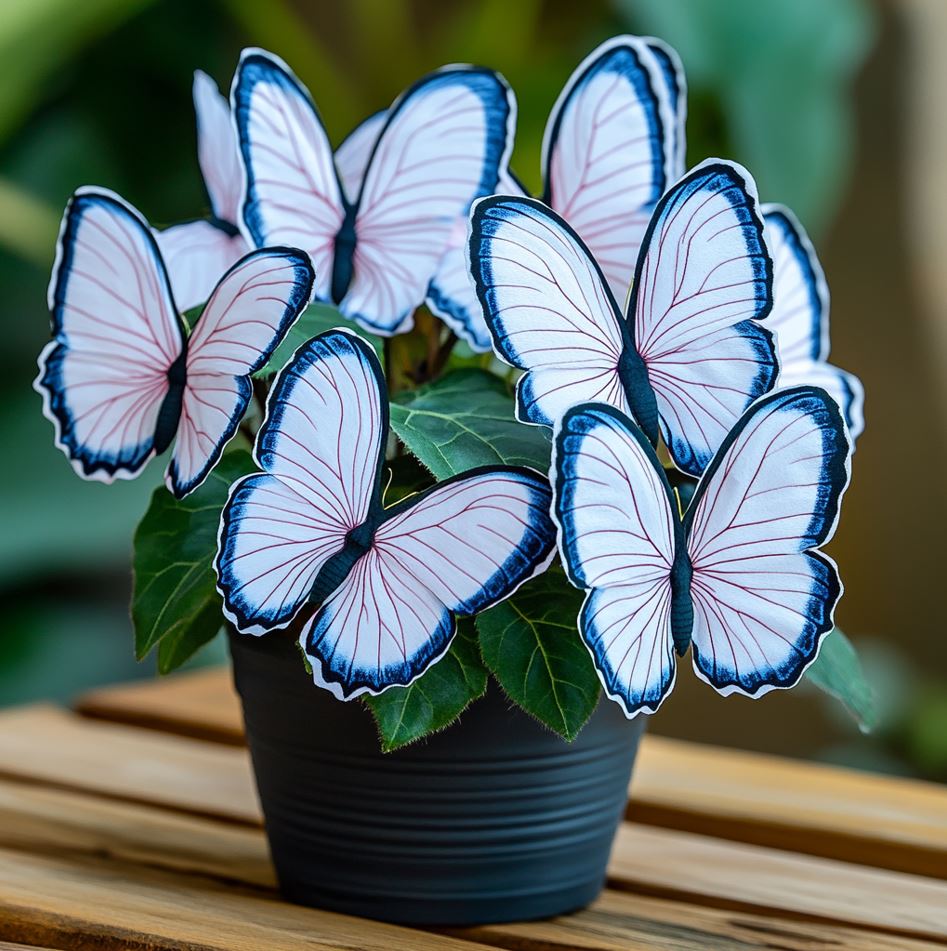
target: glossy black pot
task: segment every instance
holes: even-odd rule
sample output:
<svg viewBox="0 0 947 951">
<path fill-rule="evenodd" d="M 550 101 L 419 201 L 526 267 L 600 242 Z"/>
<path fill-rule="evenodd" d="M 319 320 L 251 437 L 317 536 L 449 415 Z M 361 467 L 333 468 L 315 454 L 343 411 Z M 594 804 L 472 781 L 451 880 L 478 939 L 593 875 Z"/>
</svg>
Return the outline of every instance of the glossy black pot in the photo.
<svg viewBox="0 0 947 951">
<path fill-rule="evenodd" d="M 603 885 L 611 844 L 623 812 L 643 718 L 629 723 L 616 704 L 603 700 L 575 742 L 568 744 L 510 703 L 495 684 L 448 729 L 410 747 L 383 755 L 369 711 L 357 702 L 343 704 L 312 684 L 294 643 L 278 636 L 258 638 L 230 635 L 236 687 L 242 699 L 249 743 L 271 851 L 283 895 L 293 902 L 395 922 L 435 925 L 465 925 L 546 917 L 578 909 L 595 899 Z"/>
</svg>

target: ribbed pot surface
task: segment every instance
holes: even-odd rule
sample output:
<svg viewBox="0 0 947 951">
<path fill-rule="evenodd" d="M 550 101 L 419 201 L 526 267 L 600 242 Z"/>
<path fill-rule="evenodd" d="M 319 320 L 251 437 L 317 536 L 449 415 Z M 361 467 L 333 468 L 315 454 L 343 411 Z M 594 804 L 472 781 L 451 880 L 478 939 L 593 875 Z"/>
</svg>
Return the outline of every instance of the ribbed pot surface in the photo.
<svg viewBox="0 0 947 951">
<path fill-rule="evenodd" d="M 578 909 L 596 898 L 603 885 L 611 844 L 623 811 L 643 718 L 628 722 L 616 704 L 604 700 L 573 744 L 567 743 L 511 704 L 494 684 L 449 729 L 395 753 L 382 754 L 370 713 L 358 702 L 342 703 L 312 684 L 295 645 L 278 635 L 259 638 L 231 634 L 235 684 L 243 702 L 248 738 L 272 855 L 283 895 L 295 902 L 356 915 L 412 924 L 464 925 L 545 917 Z"/>
</svg>

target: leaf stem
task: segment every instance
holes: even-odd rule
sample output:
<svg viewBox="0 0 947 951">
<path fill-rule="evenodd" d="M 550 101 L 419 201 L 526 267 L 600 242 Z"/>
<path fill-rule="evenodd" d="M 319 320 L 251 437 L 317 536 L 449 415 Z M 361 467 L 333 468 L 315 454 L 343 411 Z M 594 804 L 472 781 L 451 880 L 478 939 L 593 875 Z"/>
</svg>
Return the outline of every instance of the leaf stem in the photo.
<svg viewBox="0 0 947 951">
<path fill-rule="evenodd" d="M 392 337 L 383 337 L 383 367 L 385 379 L 390 392 L 393 386 L 392 373 L 392 356 L 391 352 L 392 344 Z"/>
<path fill-rule="evenodd" d="M 458 340 L 457 335 L 450 329 L 446 336 L 437 349 L 431 361 L 430 370 L 430 379 L 437 378 L 442 372 Z"/>
</svg>

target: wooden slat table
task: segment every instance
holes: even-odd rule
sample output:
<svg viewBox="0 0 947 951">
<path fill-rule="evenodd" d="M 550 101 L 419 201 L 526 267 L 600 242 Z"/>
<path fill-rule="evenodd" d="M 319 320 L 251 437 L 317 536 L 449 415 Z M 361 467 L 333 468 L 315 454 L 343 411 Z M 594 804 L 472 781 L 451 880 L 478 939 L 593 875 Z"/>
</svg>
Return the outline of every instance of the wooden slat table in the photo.
<svg viewBox="0 0 947 951">
<path fill-rule="evenodd" d="M 526 951 L 683 949 L 943 949 L 947 942 L 947 789 L 647 736 L 643 743 L 631 791 L 631 804 L 613 853 L 608 889 L 590 909 L 549 921 L 434 932 L 402 928 L 289 905 L 277 898 L 236 703 L 227 672 L 215 670 L 99 691 L 82 699 L 76 712 L 39 705 L 0 713 L 0 950 L 22 946 L 58 949 L 204 949 L 270 951 L 295 948 L 402 951 Z"/>
</svg>

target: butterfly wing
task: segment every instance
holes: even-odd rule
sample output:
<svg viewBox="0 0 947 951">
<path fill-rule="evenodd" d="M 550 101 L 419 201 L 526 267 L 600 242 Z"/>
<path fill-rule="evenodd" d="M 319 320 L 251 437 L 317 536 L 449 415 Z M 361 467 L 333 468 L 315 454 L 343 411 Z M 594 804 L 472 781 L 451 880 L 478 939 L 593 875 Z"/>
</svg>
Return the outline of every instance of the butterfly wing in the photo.
<svg viewBox="0 0 947 951">
<path fill-rule="evenodd" d="M 556 431 L 554 465 L 555 507 L 561 555 L 572 583 L 589 591 L 579 618 L 580 633 L 591 654 L 606 692 L 632 717 L 640 712 L 654 713 L 672 688 L 675 674 L 671 575 L 679 523 L 670 506 L 669 493 L 654 452 L 641 430 L 613 407 L 587 403 L 567 411 Z"/>
<path fill-rule="evenodd" d="M 822 387 L 839 403 L 854 439 L 864 428 L 862 386 L 857 377 L 826 362 L 829 352 L 829 290 L 814 248 L 804 229 L 790 210 L 782 205 L 769 204 L 763 206 L 767 237 L 774 263 L 773 307 L 765 325 L 776 334 L 781 371 L 779 385 L 787 387 L 806 384 Z"/>
<path fill-rule="evenodd" d="M 206 302 L 220 277 L 250 250 L 244 237 L 208 220 L 196 220 L 172 226 L 154 234 L 171 280 L 176 303 L 186 312 Z"/>
<path fill-rule="evenodd" d="M 348 201 L 353 203 L 358 197 L 368 163 L 376 142 L 387 118 L 387 110 L 380 110 L 362 122 L 344 139 L 335 152 L 335 162 L 339 177 Z"/>
<path fill-rule="evenodd" d="M 472 211 L 469 250 L 469 265 L 477 296 L 498 355 L 512 366 L 527 371 L 517 385 L 517 417 L 525 422 L 552 426 L 570 406 L 587 401 L 605 401 L 627 412 L 627 403 L 618 368 L 626 343 L 621 317 L 602 272 L 574 231 L 554 212 L 535 199 L 493 196 L 478 201 Z"/>
<path fill-rule="evenodd" d="M 356 238 L 351 284 L 339 306 L 342 312 L 378 333 L 391 334 L 409 329 L 414 310 L 424 299 L 429 283 L 444 253 L 457 219 L 466 215 L 475 198 L 493 192 L 512 146 L 515 105 L 507 84 L 493 71 L 466 67 L 447 67 L 419 81 L 392 106 L 367 167 L 355 221 Z"/>
<path fill-rule="evenodd" d="M 522 583 L 547 566 L 554 548 L 554 531 L 548 515 L 551 497 L 548 484 L 536 472 L 512 466 L 471 471 L 439 484 L 387 511 L 367 552 L 358 561 L 346 579 L 324 605 L 300 639 L 319 683 L 345 699 L 411 682 L 446 651 L 455 631 L 455 615 L 474 615 L 508 596 Z"/>
<path fill-rule="evenodd" d="M 306 602 L 324 564 L 344 547 L 347 534 L 367 519 L 383 462 L 387 427 L 387 403 L 383 398 L 383 374 L 373 351 L 362 339 L 339 329 L 322 335 L 303 345 L 279 375 L 269 398 L 267 416 L 256 441 L 255 458 L 262 471 L 236 482 L 222 516 L 216 571 L 226 614 L 242 632 L 259 635 L 289 624 Z"/>
<path fill-rule="evenodd" d="M 252 392 L 249 376 L 264 365 L 311 298 L 314 275 L 308 258 L 301 252 L 288 249 L 264 249 L 249 253 L 224 275 L 213 292 L 188 342 L 185 388 L 175 446 L 167 475 L 167 485 L 176 497 L 183 497 L 201 484 L 217 462 L 227 442 L 234 436 Z"/>
<path fill-rule="evenodd" d="M 787 388 L 803 385 L 815 386 L 824 389 L 838 404 L 841 409 L 853 441 L 864 431 L 864 391 L 860 380 L 856 375 L 823 361 L 799 360 L 780 367 L 779 387 Z"/>
<path fill-rule="evenodd" d="M 239 146 L 232 122 L 230 104 L 220 92 L 214 80 L 204 72 L 196 70 L 193 82 L 193 98 L 197 122 L 198 161 L 214 218 L 235 226 L 239 220 L 240 206 L 243 195 L 243 170 L 240 163 Z"/>
<path fill-rule="evenodd" d="M 663 436 L 676 466 L 691 475 L 699 476 L 745 408 L 774 385 L 779 370 L 773 335 L 757 322 L 767 316 L 772 306 L 772 262 L 763 239 L 763 222 L 757 211 L 755 186 L 747 172 L 738 165 L 714 159 L 701 164 L 671 188 L 656 207 L 638 260 L 628 315 L 633 325 L 637 350 L 645 363 L 658 406 Z"/>
<path fill-rule="evenodd" d="M 619 36 L 601 45 L 578 67 L 562 91 L 550 115 L 543 142 L 543 171 L 546 203 L 555 209 L 581 236 L 605 274 L 616 300 L 625 303 L 639 249 L 654 205 L 670 184 L 670 140 L 676 129 L 664 75 L 646 43 L 637 37 Z"/>
<path fill-rule="evenodd" d="M 194 73 L 193 98 L 197 121 L 198 160 L 214 220 L 200 220 L 179 224 L 155 234 L 172 284 L 176 302 L 184 312 L 206 302 L 219 278 L 249 250 L 246 242 L 236 229 L 242 195 L 243 175 L 236 136 L 232 124 L 229 103 L 220 93 L 216 84 L 208 75 L 199 70 Z"/>
<path fill-rule="evenodd" d="M 699 485 L 685 519 L 693 574 L 691 587 L 694 611 L 693 660 L 697 674 L 721 692 L 760 696 L 770 690 L 792 686 L 815 659 L 823 636 L 833 628 L 833 611 L 843 589 L 834 562 L 816 550 L 831 538 L 837 523 L 840 501 L 849 480 L 851 445 L 838 405 L 823 391 L 809 386 L 769 393 L 745 414 L 714 458 Z"/>
<path fill-rule="evenodd" d="M 184 338 L 165 268 L 150 228 L 138 212 L 111 191 L 80 188 L 69 202 L 63 219 L 49 293 L 53 339 L 40 356 L 40 372 L 35 385 L 44 398 L 44 412 L 56 427 L 56 444 L 67 454 L 80 477 L 106 482 L 135 477 L 154 454 L 159 413 L 169 389 L 168 370 L 183 350 Z"/>
<path fill-rule="evenodd" d="M 345 215 L 343 195 L 326 132 L 309 94 L 286 64 L 276 56 L 257 49 L 244 50 L 235 77 L 232 95 L 240 152 L 246 176 L 246 194 L 242 207 L 243 226 L 252 245 L 298 247 L 310 254 L 317 277 L 315 291 L 317 298 L 329 301 L 336 239 Z"/>
<path fill-rule="evenodd" d="M 666 101 L 670 109 L 670 115 L 666 123 L 667 134 L 665 135 L 666 157 L 669 173 L 669 183 L 677 180 L 683 175 L 686 167 L 686 136 L 687 90 L 684 68 L 678 55 L 674 49 L 659 39 L 648 37 L 643 39 L 656 62 L 664 88 Z"/>
<path fill-rule="evenodd" d="M 483 312 L 470 279 L 466 248 L 469 223 L 469 214 L 456 221 L 450 235 L 448 247 L 428 288 L 426 303 L 430 310 L 443 320 L 448 326 L 476 352 L 488 352 L 491 348 L 491 337 L 483 317 Z M 515 178 L 507 172 L 502 172 L 497 187 L 497 194 L 516 196 L 525 196 L 526 192 Z"/>
</svg>

